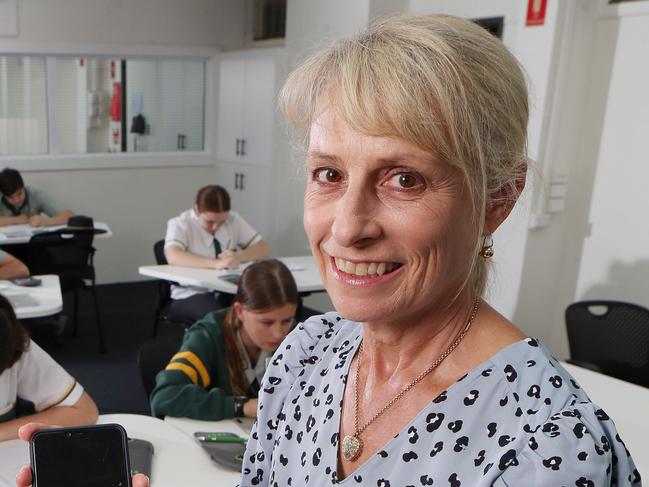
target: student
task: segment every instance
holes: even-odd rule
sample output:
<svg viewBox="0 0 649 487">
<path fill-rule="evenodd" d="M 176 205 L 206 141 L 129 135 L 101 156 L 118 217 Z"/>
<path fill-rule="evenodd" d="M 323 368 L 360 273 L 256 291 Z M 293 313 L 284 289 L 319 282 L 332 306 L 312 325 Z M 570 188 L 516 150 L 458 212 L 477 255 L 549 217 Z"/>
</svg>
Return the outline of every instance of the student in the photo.
<svg viewBox="0 0 649 487">
<path fill-rule="evenodd" d="M 202 187 L 197 193 L 194 206 L 168 222 L 164 248 L 166 259 L 170 265 L 216 269 L 233 269 L 238 267 L 240 263 L 265 258 L 268 254 L 268 246 L 259 234 L 240 216 L 235 212 L 230 210 L 230 197 L 225 189 L 216 185 Z M 174 285 L 171 292 L 172 297 L 171 316 L 173 320 L 191 324 L 212 311 L 225 307 L 218 303 L 214 292 L 206 288 Z"/>
<path fill-rule="evenodd" d="M 98 412 L 94 402 L 80 384 L 35 343 L 31 341 L 26 331 L 18 320 L 10 303 L 4 296 L 0 295 L 0 441 L 18 438 L 18 427 L 31 422 L 41 422 L 62 426 L 90 424 L 96 421 Z M 16 406 L 17 398 L 32 402 L 36 412 L 27 416 L 17 417 Z"/>
<path fill-rule="evenodd" d="M 21 277 L 27 277 L 30 273 L 28 268 L 22 261 L 0 249 L 0 279 L 9 279 Z"/>
<path fill-rule="evenodd" d="M 204 420 L 217 420 L 234 417 L 256 417 L 259 385 L 272 354 L 291 329 L 296 311 L 298 299 L 297 288 L 291 273 L 283 263 L 274 259 L 253 263 L 242 273 L 234 303 L 229 308 L 208 314 L 186 331 L 180 351 L 174 355 L 166 369 L 158 374 L 155 387 L 151 395 L 151 406 L 153 415 L 187 417 Z"/>
<path fill-rule="evenodd" d="M 74 213 L 67 209 L 60 210 L 41 192 L 25 186 L 21 175 L 16 169 L 6 168 L 0 172 L 0 191 L 2 195 L 0 203 L 0 226 L 15 224 L 29 224 L 33 227 L 60 225 L 66 224 L 69 217 Z"/>
</svg>

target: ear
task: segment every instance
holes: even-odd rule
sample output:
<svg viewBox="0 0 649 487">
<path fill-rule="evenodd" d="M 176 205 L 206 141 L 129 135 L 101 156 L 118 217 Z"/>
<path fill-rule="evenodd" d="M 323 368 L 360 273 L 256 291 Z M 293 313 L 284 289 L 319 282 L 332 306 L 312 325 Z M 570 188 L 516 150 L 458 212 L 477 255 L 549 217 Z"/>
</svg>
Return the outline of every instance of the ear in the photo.
<svg viewBox="0 0 649 487">
<path fill-rule="evenodd" d="M 243 307 L 240 302 L 236 301 L 233 304 L 234 309 L 236 316 L 237 317 L 239 321 L 243 322 L 243 311 L 244 311 Z"/>
<path fill-rule="evenodd" d="M 489 196 L 490 201 L 488 202 L 485 215 L 485 222 L 483 231 L 483 235 L 493 234 L 502 223 L 509 215 L 525 187 L 527 167 L 527 162 L 521 162 L 516 179 L 511 183 L 503 186 Z"/>
</svg>

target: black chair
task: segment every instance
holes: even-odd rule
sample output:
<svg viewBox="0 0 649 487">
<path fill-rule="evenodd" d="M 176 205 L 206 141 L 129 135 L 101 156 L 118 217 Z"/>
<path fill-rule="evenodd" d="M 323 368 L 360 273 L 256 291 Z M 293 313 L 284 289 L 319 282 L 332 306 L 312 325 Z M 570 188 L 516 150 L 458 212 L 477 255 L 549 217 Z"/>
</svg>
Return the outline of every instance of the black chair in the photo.
<svg viewBox="0 0 649 487">
<path fill-rule="evenodd" d="M 568 362 L 598 371 L 649 388 L 649 310 L 638 305 L 615 301 L 583 301 L 571 304 L 567 308 L 565 314 L 571 358 Z"/>
<path fill-rule="evenodd" d="M 152 337 L 156 337 L 160 321 L 171 322 L 171 313 L 170 309 L 171 305 L 171 282 L 164 280 L 158 280 L 158 300 L 153 327 Z M 168 265 L 164 252 L 164 240 L 160 240 L 154 243 L 153 249 L 155 260 L 157 265 Z"/>
<path fill-rule="evenodd" d="M 73 291 L 74 303 L 73 328 L 73 335 L 76 336 L 78 331 L 78 311 L 79 299 L 78 292 L 82 289 L 89 289 L 92 293 L 98 336 L 100 352 L 106 353 L 104 333 L 101 322 L 99 309 L 95 286 L 95 278 L 94 259 L 95 249 L 92 245 L 95 233 L 93 229 L 66 229 L 40 233 L 32 236 L 29 242 L 29 266 L 31 274 L 55 274 L 59 276 L 62 292 Z"/>
<path fill-rule="evenodd" d="M 182 342 L 184 331 L 180 328 L 176 328 L 155 338 L 147 340 L 139 349 L 137 359 L 138 366 L 143 387 L 148 399 L 155 385 L 155 378 L 158 372 L 164 369 L 169 362 L 171 358 L 179 349 Z"/>
</svg>

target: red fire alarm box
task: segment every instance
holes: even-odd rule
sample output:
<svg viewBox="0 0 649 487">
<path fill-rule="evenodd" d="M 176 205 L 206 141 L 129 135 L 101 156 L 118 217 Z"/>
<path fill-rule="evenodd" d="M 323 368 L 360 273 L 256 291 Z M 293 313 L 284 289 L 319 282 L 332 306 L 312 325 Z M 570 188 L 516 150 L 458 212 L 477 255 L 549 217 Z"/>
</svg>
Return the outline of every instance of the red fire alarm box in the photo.
<svg viewBox="0 0 649 487">
<path fill-rule="evenodd" d="M 544 24 L 546 14 L 547 0 L 528 0 L 527 16 L 526 21 L 526 26 L 536 26 Z"/>
</svg>

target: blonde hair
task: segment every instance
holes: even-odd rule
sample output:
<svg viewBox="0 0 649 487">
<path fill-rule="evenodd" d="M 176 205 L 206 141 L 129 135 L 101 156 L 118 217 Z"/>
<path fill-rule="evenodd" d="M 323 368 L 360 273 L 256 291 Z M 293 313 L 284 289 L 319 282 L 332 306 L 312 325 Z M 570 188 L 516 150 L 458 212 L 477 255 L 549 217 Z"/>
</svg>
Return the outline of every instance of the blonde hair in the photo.
<svg viewBox="0 0 649 487">
<path fill-rule="evenodd" d="M 434 154 L 440 159 L 460 169 L 463 173 L 473 201 L 472 218 L 475 224 L 475 252 L 467 282 L 477 296 L 483 293 L 486 280 L 486 262 L 478 257 L 487 205 L 518 198 L 517 182 L 524 178 L 527 137 L 528 105 L 526 81 L 518 62 L 498 39 L 473 22 L 451 16 L 397 16 L 380 21 L 355 37 L 341 40 L 313 55 L 291 73 L 281 91 L 279 103 L 289 122 L 303 133 L 305 143 L 310 125 L 324 108 L 332 109 L 348 124 L 361 133 L 377 136 L 397 136 Z"/>
</svg>

